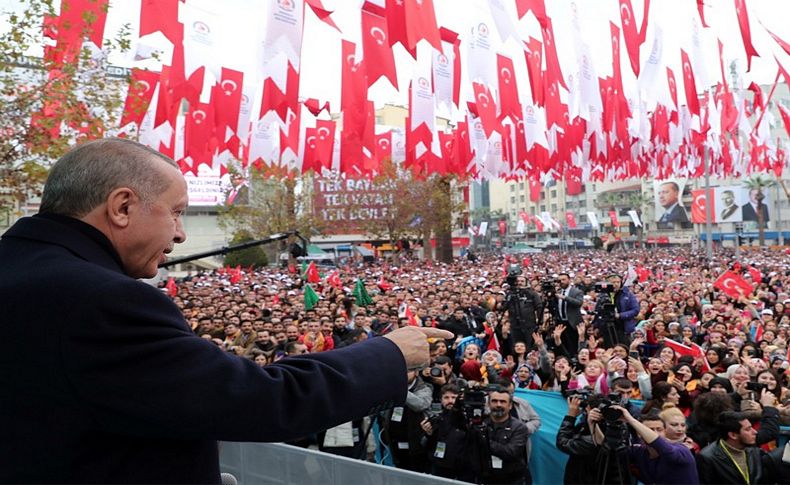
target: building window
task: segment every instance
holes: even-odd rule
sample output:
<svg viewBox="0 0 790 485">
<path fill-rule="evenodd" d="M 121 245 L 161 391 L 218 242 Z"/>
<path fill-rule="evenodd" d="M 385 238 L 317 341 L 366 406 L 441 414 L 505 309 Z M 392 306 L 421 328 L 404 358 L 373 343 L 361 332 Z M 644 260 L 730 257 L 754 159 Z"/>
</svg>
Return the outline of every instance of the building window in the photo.
<svg viewBox="0 0 790 485">
<path fill-rule="evenodd" d="M 525 195 L 520 195 L 520 202 L 523 202 L 521 203 L 525 202 Z"/>
<path fill-rule="evenodd" d="M 515 185 L 510 185 L 510 192 L 514 192 L 515 190 Z"/>
<path fill-rule="evenodd" d="M 541 205 L 540 208 L 541 212 L 545 212 L 546 211 L 546 207 L 545 205 Z"/>
<path fill-rule="evenodd" d="M 520 190 L 524 190 L 525 186 L 524 182 L 520 182 L 522 183 L 519 183 L 519 188 Z"/>
<path fill-rule="evenodd" d="M 516 201 L 515 195 L 514 197 L 513 195 L 510 199 L 511 204 L 515 205 Z"/>
<path fill-rule="evenodd" d="M 552 198 L 556 198 L 557 194 L 557 190 L 555 189 L 554 188 L 551 192 L 551 196 Z"/>
<path fill-rule="evenodd" d="M 586 208 L 586 200 L 580 200 L 579 203 L 579 207 L 582 208 Z"/>
<path fill-rule="evenodd" d="M 556 213 L 557 209 L 557 204 L 552 204 L 551 207 L 551 211 L 554 213 Z"/>
</svg>

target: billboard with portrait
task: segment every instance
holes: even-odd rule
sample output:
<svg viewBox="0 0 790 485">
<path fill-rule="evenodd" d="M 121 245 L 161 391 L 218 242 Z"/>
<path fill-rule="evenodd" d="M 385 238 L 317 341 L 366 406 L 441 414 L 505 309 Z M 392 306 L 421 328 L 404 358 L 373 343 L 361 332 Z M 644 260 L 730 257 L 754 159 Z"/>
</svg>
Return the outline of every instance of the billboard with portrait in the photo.
<svg viewBox="0 0 790 485">
<path fill-rule="evenodd" d="M 689 217 L 682 203 L 682 196 L 686 181 L 681 179 L 654 180 L 655 219 L 658 223 L 680 223 L 689 222 Z"/>
</svg>

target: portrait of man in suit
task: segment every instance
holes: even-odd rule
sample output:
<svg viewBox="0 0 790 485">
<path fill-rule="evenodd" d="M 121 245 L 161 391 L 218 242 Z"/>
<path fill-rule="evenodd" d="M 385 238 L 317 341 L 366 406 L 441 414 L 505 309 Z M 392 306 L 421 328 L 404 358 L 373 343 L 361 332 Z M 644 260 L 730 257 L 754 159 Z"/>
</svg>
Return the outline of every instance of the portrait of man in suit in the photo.
<svg viewBox="0 0 790 485">
<path fill-rule="evenodd" d="M 673 181 L 668 181 L 661 184 L 658 189 L 658 201 L 665 211 L 658 222 L 669 223 L 688 222 L 688 216 L 683 206 L 679 203 L 680 193 L 679 185 Z"/>
<path fill-rule="evenodd" d="M 760 205 L 757 198 L 759 191 L 758 189 L 751 189 L 749 192 L 749 201 L 741 207 L 742 211 L 743 221 L 758 221 L 758 206 L 763 214 L 763 220 L 765 224 L 769 221 L 769 213 L 765 198 Z"/>
<path fill-rule="evenodd" d="M 738 209 L 738 205 L 737 205 L 734 191 L 730 190 L 723 190 L 721 198 L 723 205 L 720 214 L 720 220 L 728 220 L 732 218 L 736 215 Z"/>
</svg>

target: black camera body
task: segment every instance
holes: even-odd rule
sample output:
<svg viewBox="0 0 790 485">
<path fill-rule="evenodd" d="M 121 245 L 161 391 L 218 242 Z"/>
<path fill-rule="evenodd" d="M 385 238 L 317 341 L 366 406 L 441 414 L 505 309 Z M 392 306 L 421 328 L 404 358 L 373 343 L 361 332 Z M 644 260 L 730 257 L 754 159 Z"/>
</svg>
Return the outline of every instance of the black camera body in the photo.
<svg viewBox="0 0 790 485">
<path fill-rule="evenodd" d="M 480 426 L 486 416 L 485 410 L 486 406 L 488 393 L 492 391 L 499 390 L 499 386 L 470 386 L 465 382 L 461 382 L 459 386 L 459 393 L 454 406 L 454 409 L 461 412 L 468 426 Z"/>
<path fill-rule="evenodd" d="M 522 270 L 518 264 L 510 264 L 507 270 L 506 282 L 511 289 L 515 289 L 517 285 L 517 277 L 522 274 Z"/>
<path fill-rule="evenodd" d="M 563 397 L 568 398 L 572 397 L 576 397 L 580 399 L 580 408 L 584 408 L 587 406 L 587 402 L 589 398 L 592 394 L 591 390 L 587 388 L 580 388 L 582 389 L 567 390 L 563 391 Z"/>
<path fill-rule="evenodd" d="M 622 411 L 611 406 L 616 405 L 622 405 L 622 397 L 616 393 L 609 393 L 606 398 L 597 407 L 601 412 L 606 422 L 609 423 L 617 422 L 622 415 Z"/>
<path fill-rule="evenodd" d="M 437 366 L 433 366 L 429 368 L 429 373 L 430 377 L 437 378 L 442 377 L 444 374 L 443 369 Z"/>
<path fill-rule="evenodd" d="M 541 291 L 547 298 L 551 298 L 555 296 L 557 284 L 556 280 L 550 279 L 545 279 L 540 282 Z"/>
<path fill-rule="evenodd" d="M 756 397 L 759 399 L 763 389 L 767 389 L 767 384 L 760 383 L 756 382 L 751 382 L 751 381 L 746 383 L 746 389 L 748 390 L 756 393 Z"/>
</svg>

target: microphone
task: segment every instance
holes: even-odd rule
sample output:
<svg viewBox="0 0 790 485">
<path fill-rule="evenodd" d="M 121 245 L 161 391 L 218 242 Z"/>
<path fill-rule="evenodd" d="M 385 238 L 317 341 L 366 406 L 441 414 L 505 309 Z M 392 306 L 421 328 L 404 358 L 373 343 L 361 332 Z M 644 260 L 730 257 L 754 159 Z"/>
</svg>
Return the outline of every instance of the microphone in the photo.
<svg viewBox="0 0 790 485">
<path fill-rule="evenodd" d="M 229 473 L 221 473 L 220 475 L 221 481 L 221 485 L 238 485 L 238 482 L 236 478 L 233 474 Z"/>
</svg>

